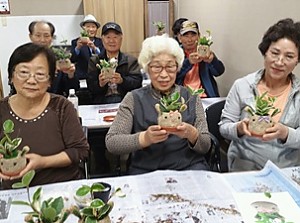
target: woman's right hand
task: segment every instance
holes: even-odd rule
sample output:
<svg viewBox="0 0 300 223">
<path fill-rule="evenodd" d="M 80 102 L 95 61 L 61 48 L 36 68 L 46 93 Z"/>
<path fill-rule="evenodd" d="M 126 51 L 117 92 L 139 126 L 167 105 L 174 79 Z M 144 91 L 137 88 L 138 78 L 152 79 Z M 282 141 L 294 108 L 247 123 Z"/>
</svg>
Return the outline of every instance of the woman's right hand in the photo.
<svg viewBox="0 0 300 223">
<path fill-rule="evenodd" d="M 166 130 L 160 129 L 162 128 L 158 125 L 151 125 L 153 126 L 149 126 L 147 130 L 140 133 L 139 136 L 139 142 L 142 148 L 145 148 L 151 145 L 151 144 L 158 143 L 164 141 L 168 138 L 169 134 Z"/>
<path fill-rule="evenodd" d="M 246 118 L 237 123 L 237 133 L 238 137 L 240 137 L 244 135 L 251 136 L 251 133 L 248 129 L 249 119 Z"/>
</svg>

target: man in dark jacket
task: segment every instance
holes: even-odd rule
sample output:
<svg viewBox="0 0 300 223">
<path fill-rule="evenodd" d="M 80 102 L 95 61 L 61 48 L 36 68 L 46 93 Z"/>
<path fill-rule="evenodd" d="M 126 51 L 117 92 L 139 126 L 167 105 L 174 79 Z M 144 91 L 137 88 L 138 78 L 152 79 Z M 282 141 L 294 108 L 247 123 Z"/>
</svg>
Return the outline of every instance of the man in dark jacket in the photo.
<svg viewBox="0 0 300 223">
<path fill-rule="evenodd" d="M 219 97 L 218 87 L 216 82 L 214 78 L 223 74 L 225 70 L 223 63 L 218 59 L 216 55 L 213 51 L 209 50 L 207 55 L 203 56 L 198 53 L 197 50 L 198 41 L 200 36 L 200 33 L 197 22 L 186 21 L 182 23 L 180 31 L 179 40 L 181 43 L 185 54 L 185 58 L 181 69 L 178 73 L 176 79 L 176 84 L 185 86 L 189 85 L 194 89 L 202 88 L 206 91 L 200 97 Z"/>
<path fill-rule="evenodd" d="M 113 22 L 109 22 L 104 25 L 102 29 L 102 38 L 104 49 L 99 55 L 92 57 L 89 63 L 88 70 L 88 77 L 87 82 L 88 88 L 92 94 L 92 99 L 94 104 L 99 104 L 116 103 L 121 102 L 126 93 L 134 89 L 138 88 L 142 86 L 142 76 L 141 71 L 136 58 L 130 55 L 121 52 L 120 50 L 123 36 L 121 27 L 117 24 Z M 107 77 L 101 70 L 101 64 L 100 60 L 104 60 L 108 62 L 113 60 L 117 62 L 117 65 L 113 74 L 112 77 Z M 110 88 L 116 88 L 113 90 Z"/>
</svg>

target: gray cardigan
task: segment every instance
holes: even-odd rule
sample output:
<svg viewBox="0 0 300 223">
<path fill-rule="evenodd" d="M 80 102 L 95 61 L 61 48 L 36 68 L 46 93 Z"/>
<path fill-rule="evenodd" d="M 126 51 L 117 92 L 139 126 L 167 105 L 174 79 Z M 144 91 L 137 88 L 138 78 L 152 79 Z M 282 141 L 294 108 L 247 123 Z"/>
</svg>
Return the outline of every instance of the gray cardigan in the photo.
<svg viewBox="0 0 300 223">
<path fill-rule="evenodd" d="M 151 125 L 155 125 L 157 122 L 157 113 L 154 106 L 158 102 L 160 97 L 156 91 L 150 85 L 143 88 L 137 89 L 127 94 L 123 100 L 120 106 L 116 117 L 106 136 L 106 145 L 108 150 L 115 154 L 121 154 L 132 153 L 132 165 L 138 168 L 150 171 L 158 169 L 189 169 L 189 166 L 193 165 L 194 163 L 205 162 L 203 155 L 210 149 L 210 139 L 204 112 L 200 97 L 196 97 L 189 105 L 188 110 L 183 113 L 183 121 L 188 122 L 193 125 L 198 129 L 199 133 L 198 139 L 193 147 L 184 139 L 180 139 L 177 137 L 170 135 L 168 139 L 164 142 L 152 145 L 148 148 L 142 149 L 139 143 L 139 136 L 140 132 L 146 130 Z M 181 86 L 176 86 L 177 89 L 185 89 Z M 157 94 L 157 98 L 153 96 Z"/>
<path fill-rule="evenodd" d="M 269 159 L 281 168 L 285 167 L 300 166 L 300 91 L 299 93 L 300 81 L 294 74 L 291 74 L 292 84 L 292 89 L 288 97 L 287 103 L 283 111 L 279 122 L 287 126 L 289 130 L 287 139 L 285 143 L 275 139 L 270 141 L 261 141 L 261 139 L 255 137 L 243 136 L 239 138 L 237 135 L 237 122 L 249 116 L 248 113 L 243 109 L 247 106 L 254 106 L 254 97 L 258 94 L 256 87 L 264 72 L 264 70 L 259 70 L 235 81 L 227 97 L 224 109 L 222 113 L 220 125 L 220 133 L 227 139 L 232 140 L 228 152 L 228 166 L 230 171 L 251 170 L 261 169 Z"/>
</svg>

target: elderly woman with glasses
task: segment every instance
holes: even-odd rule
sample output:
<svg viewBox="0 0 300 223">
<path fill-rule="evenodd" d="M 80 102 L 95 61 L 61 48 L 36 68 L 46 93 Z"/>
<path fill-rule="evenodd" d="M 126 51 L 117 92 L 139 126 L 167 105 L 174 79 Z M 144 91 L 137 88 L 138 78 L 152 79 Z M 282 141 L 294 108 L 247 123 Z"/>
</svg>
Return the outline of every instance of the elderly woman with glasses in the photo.
<svg viewBox="0 0 300 223">
<path fill-rule="evenodd" d="M 204 157 L 210 147 L 210 138 L 200 96 L 190 96 L 186 88 L 176 85 L 175 82 L 177 71 L 180 70 L 184 57 L 183 51 L 174 39 L 164 35 L 150 37 L 144 40 L 138 61 L 144 71 L 148 73 L 152 84 L 132 91 L 127 94 L 121 103 L 116 117 L 106 136 L 106 145 L 109 151 L 116 154 L 131 154 L 130 159 L 129 174 L 138 174 L 158 170 L 168 169 L 181 170 L 198 170 L 209 169 Z M 173 93 L 174 91 L 178 91 L 187 98 L 192 97 L 188 105 L 187 110 L 182 113 L 183 121 L 181 125 L 177 127 L 177 131 L 173 132 L 169 132 L 161 128 L 157 123 L 157 119 L 158 115 L 155 106 L 163 96 Z"/>
<path fill-rule="evenodd" d="M 31 186 L 36 185 L 78 179 L 83 178 L 83 172 L 81 168 L 81 161 L 87 159 L 89 147 L 78 118 L 77 113 L 72 103 L 62 96 L 46 92 L 55 74 L 55 57 L 53 53 L 50 49 L 43 46 L 32 43 L 27 43 L 16 48 L 9 60 L 8 68 L 9 80 L 16 90 L 16 94 L 6 97 L 0 101 L 0 124 L 9 119 L 13 121 L 15 127 L 11 137 L 14 138 L 18 137 L 23 138 L 19 149 L 26 145 L 30 147 L 30 151 L 26 156 L 28 162 L 24 170 L 17 176 L 10 177 L 0 173 L 2 180 L 2 184 L 4 188 L 9 188 L 16 178 L 22 177 L 28 170 L 36 170 L 36 175 L 33 180 Z M 3 136 L 1 132 L 1 139 Z"/>
<path fill-rule="evenodd" d="M 231 140 L 228 153 L 228 165 L 230 171 L 257 170 L 263 168 L 269 159 L 281 168 L 300 165 L 300 114 L 300 94 L 299 90 L 300 84 L 299 79 L 292 73 L 299 61 L 300 55 L 300 22 L 294 23 L 293 19 L 284 19 L 279 21 L 268 29 L 258 47 L 264 59 L 264 68 L 235 81 L 227 97 L 224 109 L 222 113 L 220 125 L 220 131 L 223 136 Z M 265 133 L 260 137 L 256 137 L 248 130 L 249 116 L 247 110 L 247 106 L 254 107 L 255 97 L 266 92 L 266 96 L 275 97 L 275 101 L 274 106 L 280 109 L 280 113 L 273 117 L 275 125 L 267 129 Z"/>
</svg>

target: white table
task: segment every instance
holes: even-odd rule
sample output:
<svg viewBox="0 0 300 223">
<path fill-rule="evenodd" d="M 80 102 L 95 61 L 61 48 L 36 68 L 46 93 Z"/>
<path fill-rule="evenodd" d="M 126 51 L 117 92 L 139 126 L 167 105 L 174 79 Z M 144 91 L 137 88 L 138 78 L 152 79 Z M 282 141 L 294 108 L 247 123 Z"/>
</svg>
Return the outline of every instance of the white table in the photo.
<svg viewBox="0 0 300 223">
<path fill-rule="evenodd" d="M 82 125 L 87 127 L 89 129 L 93 129 L 108 128 L 111 126 L 111 122 L 107 122 L 102 119 L 106 116 L 113 115 L 117 115 L 117 110 L 120 104 L 121 103 L 115 103 L 117 104 L 113 104 L 91 105 L 83 105 L 79 106 L 79 115 L 82 119 Z M 210 105 L 219 101 L 227 99 L 224 97 L 217 97 L 215 98 L 203 98 L 202 101 L 204 109 L 204 110 Z"/>
<path fill-rule="evenodd" d="M 86 128 L 91 129 L 108 128 L 111 126 L 111 122 L 108 122 L 104 121 L 104 117 L 107 116 L 112 115 L 116 115 L 118 108 L 120 104 L 116 103 L 117 104 L 112 104 L 92 105 L 80 105 L 78 109 L 79 115 L 82 119 L 82 125 L 88 127 Z"/>
</svg>

